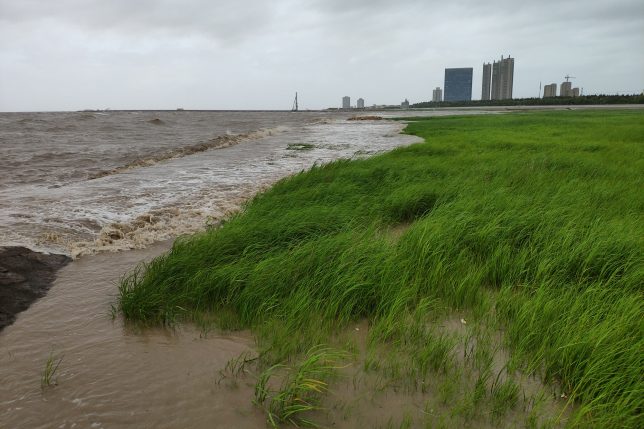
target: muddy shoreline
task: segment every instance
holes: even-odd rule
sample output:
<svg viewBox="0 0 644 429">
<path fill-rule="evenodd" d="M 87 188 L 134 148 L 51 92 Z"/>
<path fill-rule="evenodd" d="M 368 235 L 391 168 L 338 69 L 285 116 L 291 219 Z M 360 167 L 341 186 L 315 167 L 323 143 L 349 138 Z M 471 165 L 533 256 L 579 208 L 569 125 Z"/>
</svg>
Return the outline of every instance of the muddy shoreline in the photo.
<svg viewBox="0 0 644 429">
<path fill-rule="evenodd" d="M 169 329 L 161 327 L 140 328 L 127 323 L 120 317 L 113 318 L 110 307 L 117 301 L 119 277 L 141 262 L 147 262 L 172 248 L 172 240 L 125 252 L 105 252 L 76 259 L 58 271 L 52 286 L 45 297 L 36 301 L 10 326 L 0 332 L 0 377 L 4 386 L 0 390 L 0 427 L 46 429 L 53 428 L 126 428 L 133 427 L 176 428 L 187 427 L 194 428 L 233 427 L 243 429 L 265 427 L 265 415 L 251 402 L 253 386 L 247 387 L 241 380 L 236 391 L 216 385 L 217 378 L 229 360 L 253 351 L 254 341 L 250 332 L 242 331 L 224 335 L 213 331 L 205 333 L 195 326 L 183 325 Z M 41 374 L 49 356 L 63 360 L 53 377 L 55 384 L 43 389 L 41 385 Z"/>
<path fill-rule="evenodd" d="M 25 247 L 0 247 L 0 331 L 15 321 L 17 314 L 27 309 L 36 300 L 46 295 L 55 280 L 57 271 L 72 261 L 68 256 L 56 254 L 48 254 L 35 252 Z"/>
</svg>

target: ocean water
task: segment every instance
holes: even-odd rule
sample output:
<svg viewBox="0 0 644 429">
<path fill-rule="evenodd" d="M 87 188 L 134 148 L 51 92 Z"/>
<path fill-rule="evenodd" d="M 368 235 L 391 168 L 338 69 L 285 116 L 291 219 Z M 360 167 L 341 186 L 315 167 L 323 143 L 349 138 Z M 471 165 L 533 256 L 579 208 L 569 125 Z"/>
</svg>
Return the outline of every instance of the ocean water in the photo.
<svg viewBox="0 0 644 429">
<path fill-rule="evenodd" d="M 401 135 L 402 123 L 390 121 L 346 121 L 350 114 L 337 112 L 270 112 L 117 111 L 112 112 L 0 113 L 0 246 L 23 245 L 38 251 L 62 253 L 75 257 L 104 250 L 121 250 L 145 247 L 151 243 L 197 231 L 237 210 L 242 202 L 284 176 L 336 159 L 368 156 L 416 141 L 413 137 Z"/>
</svg>

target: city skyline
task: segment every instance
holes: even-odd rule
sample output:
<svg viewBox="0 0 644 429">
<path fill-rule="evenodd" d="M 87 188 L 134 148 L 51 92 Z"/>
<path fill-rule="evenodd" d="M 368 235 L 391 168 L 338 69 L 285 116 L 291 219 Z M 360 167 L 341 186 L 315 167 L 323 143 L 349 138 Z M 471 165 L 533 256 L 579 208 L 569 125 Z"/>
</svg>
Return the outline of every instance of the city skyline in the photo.
<svg viewBox="0 0 644 429">
<path fill-rule="evenodd" d="M 338 0 L 278 0 L 269 3 L 252 0 L 227 3 L 196 0 L 153 2 L 148 1 L 100 0 L 45 2 L 0 0 L 0 111 L 41 110 L 76 110 L 88 108 L 137 109 L 289 109 L 294 91 L 299 91 L 301 109 L 337 106 L 338 95 L 355 92 L 378 104 L 399 104 L 402 96 L 408 95 L 414 101 L 431 99 L 432 89 L 442 84 L 444 67 L 473 65 L 473 98 L 478 99 L 481 82 L 481 60 L 497 58 L 502 51 L 519 58 L 515 72 L 513 98 L 539 97 L 539 82 L 561 82 L 567 73 L 578 77 L 586 94 L 641 93 L 644 88 L 644 56 L 631 54 L 644 46 L 644 3 L 635 0 L 597 1 L 552 1 L 517 6 L 508 0 L 493 0 L 484 5 L 472 0 L 433 4 L 417 0 L 395 2 L 357 0 L 348 5 Z M 436 25 L 422 25 L 428 14 L 442 17 Z M 353 24 L 357 21 L 364 22 L 358 29 Z"/>
</svg>

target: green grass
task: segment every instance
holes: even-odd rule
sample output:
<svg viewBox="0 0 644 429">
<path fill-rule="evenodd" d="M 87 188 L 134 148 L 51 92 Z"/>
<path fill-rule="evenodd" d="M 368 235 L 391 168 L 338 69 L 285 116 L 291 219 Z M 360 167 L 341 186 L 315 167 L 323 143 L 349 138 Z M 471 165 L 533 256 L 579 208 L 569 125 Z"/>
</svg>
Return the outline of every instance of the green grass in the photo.
<svg viewBox="0 0 644 429">
<path fill-rule="evenodd" d="M 306 353 L 304 359 L 293 368 L 290 368 L 280 364 L 272 366 L 261 373 L 255 386 L 255 403 L 265 408 L 268 421 L 274 428 L 284 423 L 292 423 L 295 427 L 308 426 L 318 426 L 313 422 L 305 417 L 306 413 L 321 409 L 319 405 L 320 397 L 327 391 L 328 381 L 336 375 L 337 370 L 341 368 L 340 361 L 345 358 L 346 354 L 340 351 L 322 347 L 314 347 Z M 270 385 L 271 379 L 281 370 L 286 371 L 279 388 L 271 389 Z"/>
<path fill-rule="evenodd" d="M 48 387 L 57 385 L 57 380 L 56 373 L 63 359 L 63 357 L 54 356 L 53 350 L 49 355 L 46 361 L 43 369 L 41 373 L 41 388 L 44 389 Z"/>
<path fill-rule="evenodd" d="M 366 160 L 334 162 L 288 178 L 253 199 L 221 228 L 177 240 L 169 253 L 134 271 L 121 282 L 119 307 L 126 318 L 148 324 L 170 324 L 224 314 L 227 326 L 251 327 L 258 336 L 261 357 L 266 363 L 291 361 L 340 332 L 351 322 L 368 319 L 371 343 L 389 347 L 410 344 L 417 374 L 444 369 L 451 356 L 453 343 L 449 338 L 432 336 L 425 350 L 412 346 L 429 334 L 412 322 L 437 310 L 427 303 L 438 302 L 454 311 L 468 310 L 501 327 L 514 364 L 561 387 L 577 411 L 569 425 L 583 427 L 641 427 L 644 404 L 643 244 L 644 232 L 644 113 L 640 111 L 565 111 L 412 120 L 405 131 L 427 141 Z M 500 383 L 490 395 L 499 414 L 517 402 L 514 387 Z"/>
</svg>

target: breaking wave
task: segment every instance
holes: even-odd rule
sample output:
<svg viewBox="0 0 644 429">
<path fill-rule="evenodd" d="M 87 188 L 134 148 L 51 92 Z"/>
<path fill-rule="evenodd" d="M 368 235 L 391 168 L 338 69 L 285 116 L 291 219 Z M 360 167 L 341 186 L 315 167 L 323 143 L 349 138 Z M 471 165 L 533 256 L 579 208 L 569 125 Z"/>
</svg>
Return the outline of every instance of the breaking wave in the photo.
<svg viewBox="0 0 644 429">
<path fill-rule="evenodd" d="M 112 223 L 102 227 L 95 240 L 79 241 L 70 241 L 63 243 L 67 254 L 75 259 L 81 256 L 107 251 L 119 251 L 144 248 L 154 243 L 175 238 L 182 235 L 191 234 L 216 226 L 239 210 L 245 202 L 256 193 L 264 190 L 269 187 L 271 183 L 266 182 L 228 199 L 224 202 L 219 200 L 215 207 L 200 207 L 188 203 L 179 207 L 171 207 L 152 210 L 127 222 Z M 205 201 L 211 200 L 213 196 L 205 193 L 195 202 L 201 205 Z"/>
<path fill-rule="evenodd" d="M 232 146 L 246 141 L 255 140 L 287 131 L 289 127 L 279 126 L 278 127 L 239 134 L 229 134 L 218 136 L 205 142 L 171 149 L 153 156 L 137 159 L 124 165 L 108 170 L 104 170 L 89 176 L 88 179 L 91 180 L 123 172 L 135 168 L 151 166 L 163 161 L 187 156 L 213 149 L 220 149 Z"/>
</svg>

